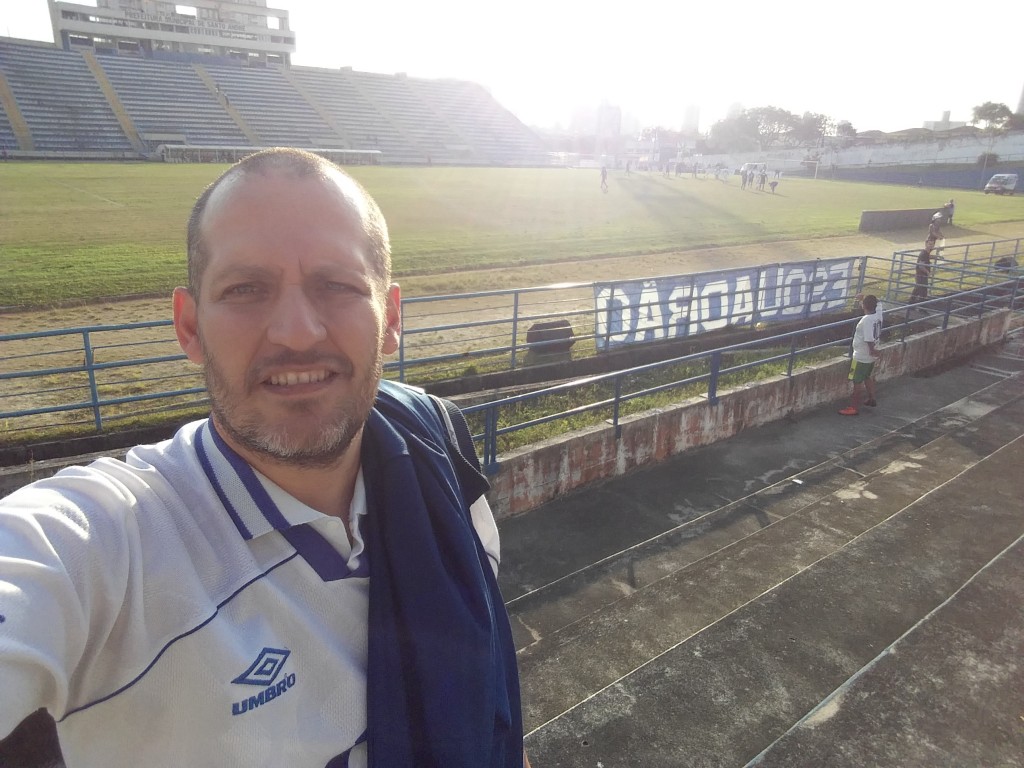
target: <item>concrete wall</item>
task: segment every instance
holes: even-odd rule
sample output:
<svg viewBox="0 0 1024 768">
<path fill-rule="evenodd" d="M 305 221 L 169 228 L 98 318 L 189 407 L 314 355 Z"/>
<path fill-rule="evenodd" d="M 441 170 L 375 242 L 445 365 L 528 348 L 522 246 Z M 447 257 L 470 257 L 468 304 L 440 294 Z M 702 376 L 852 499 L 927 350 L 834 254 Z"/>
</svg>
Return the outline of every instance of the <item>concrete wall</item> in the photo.
<svg viewBox="0 0 1024 768">
<path fill-rule="evenodd" d="M 922 227 L 927 228 L 933 216 L 940 208 L 920 209 L 862 210 L 859 226 L 859 232 L 883 232 L 909 228 Z"/>
<path fill-rule="evenodd" d="M 718 405 L 709 405 L 705 398 L 693 398 L 673 407 L 641 414 L 622 420 L 622 438 L 616 439 L 611 424 L 575 432 L 501 456 L 499 472 L 491 477 L 492 489 L 487 496 L 498 520 L 521 513 L 577 488 L 660 461 L 690 449 L 725 439 L 747 428 L 758 426 L 847 397 L 852 389 L 847 377 L 850 362 L 844 357 L 800 369 L 790 378 L 780 376 L 721 393 Z M 978 320 L 953 320 L 948 330 L 935 329 L 882 346 L 878 380 L 884 381 L 961 358 L 1002 339 L 1010 326 L 1012 314 L 1003 309 Z"/>
<path fill-rule="evenodd" d="M 795 172 L 800 169 L 800 161 L 814 159 L 820 162 L 818 177 L 829 177 L 832 164 L 840 168 L 882 166 L 976 163 L 981 155 L 988 153 L 998 155 L 1000 164 L 1024 162 L 1024 131 L 1015 131 L 1006 134 L 994 135 L 985 134 L 935 139 L 928 141 L 893 141 L 882 144 L 861 144 L 849 147 L 787 148 L 741 153 L 705 154 L 701 161 L 711 166 L 721 161 L 732 169 L 737 169 L 745 162 L 767 162 L 770 171 L 777 169 L 787 172 Z M 978 166 L 974 176 L 970 172 L 958 183 L 948 185 L 979 189 L 984 185 L 982 167 Z M 919 171 L 906 183 L 916 184 L 921 176 Z M 1001 169 L 986 170 L 987 177 Z"/>
</svg>

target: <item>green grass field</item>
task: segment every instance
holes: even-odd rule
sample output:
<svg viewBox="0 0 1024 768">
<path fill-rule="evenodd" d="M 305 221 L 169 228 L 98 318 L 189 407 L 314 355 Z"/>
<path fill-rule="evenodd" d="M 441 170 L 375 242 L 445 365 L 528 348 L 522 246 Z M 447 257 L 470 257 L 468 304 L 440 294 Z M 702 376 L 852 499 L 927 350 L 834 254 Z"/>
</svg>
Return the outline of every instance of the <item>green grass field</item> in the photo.
<svg viewBox="0 0 1024 768">
<path fill-rule="evenodd" d="M 856 234 L 861 209 L 938 206 L 948 197 L 941 190 L 784 178 L 776 195 L 740 191 L 738 176 L 725 183 L 713 179 L 663 178 L 658 174 L 611 174 L 609 193 L 601 194 L 597 170 L 537 169 L 355 167 L 351 171 L 380 203 L 391 228 L 396 275 L 449 274 L 467 270 L 682 250 L 701 247 Z M 0 255 L 5 279 L 0 284 L 0 306 L 30 307 L 124 295 L 165 293 L 185 279 L 184 233 L 187 214 L 198 193 L 224 169 L 214 165 L 14 163 L 0 163 Z M 998 198 L 957 190 L 958 227 L 1024 219 L 1024 205 L 1019 197 Z M 589 277 L 581 264 L 580 280 Z"/>
</svg>

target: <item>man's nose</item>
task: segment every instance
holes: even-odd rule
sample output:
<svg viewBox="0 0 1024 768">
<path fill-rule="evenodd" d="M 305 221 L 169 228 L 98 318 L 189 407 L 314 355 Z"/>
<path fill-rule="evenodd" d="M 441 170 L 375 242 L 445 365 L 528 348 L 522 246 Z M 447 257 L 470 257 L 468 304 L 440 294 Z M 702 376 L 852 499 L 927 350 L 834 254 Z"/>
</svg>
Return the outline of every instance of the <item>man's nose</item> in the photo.
<svg viewBox="0 0 1024 768">
<path fill-rule="evenodd" d="M 267 337 L 271 343 L 297 350 L 308 349 L 327 338 L 327 328 L 315 305 L 305 293 L 300 285 L 288 285 L 283 288 L 274 306 L 268 326 Z"/>
</svg>

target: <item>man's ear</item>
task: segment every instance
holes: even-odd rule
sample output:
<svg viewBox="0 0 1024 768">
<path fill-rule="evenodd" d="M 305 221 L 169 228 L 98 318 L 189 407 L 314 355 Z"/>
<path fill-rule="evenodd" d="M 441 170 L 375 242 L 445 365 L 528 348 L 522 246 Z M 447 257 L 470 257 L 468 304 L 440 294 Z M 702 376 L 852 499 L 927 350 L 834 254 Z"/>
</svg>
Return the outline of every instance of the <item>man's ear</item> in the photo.
<svg viewBox="0 0 1024 768">
<path fill-rule="evenodd" d="M 392 354 L 398 350 L 402 327 L 401 314 L 401 292 L 398 283 L 393 283 L 388 287 L 385 302 L 385 324 L 382 350 L 384 354 Z"/>
<path fill-rule="evenodd" d="M 176 287 L 173 293 L 173 318 L 176 335 L 180 346 L 192 363 L 203 364 L 205 359 L 199 337 L 198 327 L 197 306 L 196 301 L 188 289 L 181 287 Z"/>
</svg>

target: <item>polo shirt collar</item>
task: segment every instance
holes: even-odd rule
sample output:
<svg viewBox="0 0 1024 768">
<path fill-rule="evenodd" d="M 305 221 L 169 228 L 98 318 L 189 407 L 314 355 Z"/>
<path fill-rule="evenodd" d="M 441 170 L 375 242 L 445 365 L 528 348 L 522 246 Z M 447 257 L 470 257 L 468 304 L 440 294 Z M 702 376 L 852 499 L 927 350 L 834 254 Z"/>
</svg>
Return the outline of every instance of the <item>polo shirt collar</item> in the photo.
<svg viewBox="0 0 1024 768">
<path fill-rule="evenodd" d="M 199 429 L 195 443 L 197 455 L 205 473 L 230 518 L 244 539 L 249 540 L 273 531 L 282 532 L 296 526 L 322 519 L 324 515 L 299 501 L 254 469 L 224 441 L 209 418 Z"/>
</svg>

